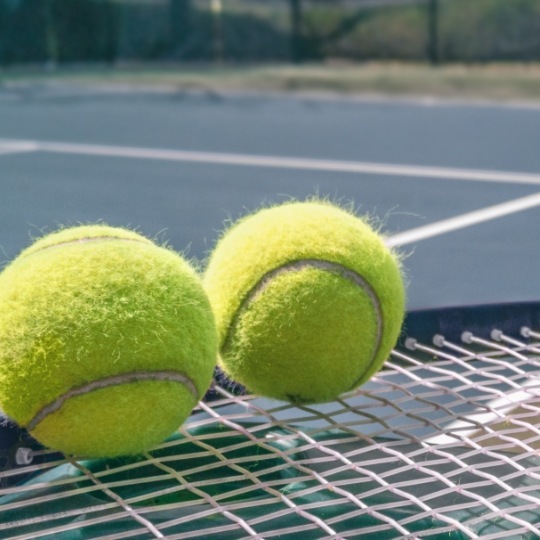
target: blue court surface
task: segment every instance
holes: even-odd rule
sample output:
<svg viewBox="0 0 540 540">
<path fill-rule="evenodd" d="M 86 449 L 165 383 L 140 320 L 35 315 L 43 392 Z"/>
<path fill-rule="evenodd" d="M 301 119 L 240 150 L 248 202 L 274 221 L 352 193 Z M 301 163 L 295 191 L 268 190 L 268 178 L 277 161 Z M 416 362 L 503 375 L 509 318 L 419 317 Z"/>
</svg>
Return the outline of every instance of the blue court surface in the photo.
<svg viewBox="0 0 540 540">
<path fill-rule="evenodd" d="M 4 264 L 15 257 L 32 239 L 61 225 L 101 221 L 112 225 L 134 227 L 149 236 L 161 239 L 191 257 L 204 262 L 226 220 L 236 218 L 265 205 L 317 195 L 346 204 L 352 202 L 359 214 L 369 215 L 405 257 L 409 309 L 540 299 L 538 231 L 540 222 L 540 110 L 531 107 L 449 103 L 424 100 L 399 101 L 251 95 L 231 95 L 43 85 L 0 88 L 0 261 Z"/>
<path fill-rule="evenodd" d="M 539 300 L 537 231 L 540 215 L 540 108 L 411 100 L 353 99 L 135 91 L 120 89 L 63 86 L 0 87 L 0 264 L 8 263 L 36 236 L 64 225 L 101 221 L 137 229 L 204 263 L 225 222 L 267 205 L 316 195 L 353 206 L 381 228 L 388 243 L 403 253 L 410 309 Z M 539 450 L 538 303 L 517 309 L 515 305 L 427 311 L 407 315 L 405 347 L 396 347 L 382 370 L 359 389 L 323 405 L 295 404 L 246 395 L 221 377 L 178 432 L 157 448 L 130 460 L 73 460 L 41 449 L 11 425 L 0 430 L 0 537 L 21 538 L 228 538 L 472 538 L 539 539 Z M 64 396 L 77 397 L 97 381 L 70 389 Z M 527 319 L 510 333 L 499 322 Z M 54 411 L 49 403 L 38 413 Z M 98 419 L 90 429 L 102 429 Z"/>
</svg>

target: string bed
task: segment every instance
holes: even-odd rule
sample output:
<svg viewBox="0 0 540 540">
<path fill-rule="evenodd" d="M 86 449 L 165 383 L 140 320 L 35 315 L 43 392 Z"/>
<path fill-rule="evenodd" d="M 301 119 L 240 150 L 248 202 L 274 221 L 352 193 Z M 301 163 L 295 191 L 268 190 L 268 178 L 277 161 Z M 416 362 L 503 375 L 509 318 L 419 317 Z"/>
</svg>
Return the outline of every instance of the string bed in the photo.
<svg viewBox="0 0 540 540">
<path fill-rule="evenodd" d="M 143 456 L 112 460 L 74 460 L 37 447 L 22 433 L 6 453 L 0 479 L 0 537 L 6 539 L 79 539 L 298 538 L 349 538 L 510 539 L 531 540 L 540 538 L 540 328 L 519 325 L 508 332 L 504 323 L 478 332 L 476 323 L 462 329 L 453 324 L 450 337 L 433 330 L 445 325 L 426 314 L 406 323 L 407 336 L 394 351 L 381 372 L 363 387 L 333 402 L 319 405 L 296 406 L 237 392 L 234 387 L 217 384 L 174 437 Z M 431 336 L 414 337 L 419 320 Z"/>
</svg>

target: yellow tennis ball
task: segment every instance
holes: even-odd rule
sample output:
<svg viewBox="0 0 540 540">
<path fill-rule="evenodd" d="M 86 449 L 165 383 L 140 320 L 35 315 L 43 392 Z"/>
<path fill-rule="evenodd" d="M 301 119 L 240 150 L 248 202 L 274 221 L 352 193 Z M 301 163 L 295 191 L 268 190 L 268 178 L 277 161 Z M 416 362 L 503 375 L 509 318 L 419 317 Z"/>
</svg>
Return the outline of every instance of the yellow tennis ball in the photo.
<svg viewBox="0 0 540 540">
<path fill-rule="evenodd" d="M 160 247 L 141 235 L 124 229 L 96 225 L 69 228 L 42 238 L 20 254 L 0 275 L 0 409 L 46 446 L 71 454 L 87 457 L 109 457 L 139 453 L 161 442 L 181 425 L 210 385 L 217 351 L 217 338 L 214 318 L 200 279 L 187 262 L 172 250 Z"/>
<path fill-rule="evenodd" d="M 334 399 L 342 393 L 358 387 L 380 369 L 399 336 L 404 313 L 405 293 L 399 262 L 378 233 L 356 216 L 329 203 L 313 201 L 290 203 L 262 210 L 241 220 L 224 233 L 212 253 L 204 277 L 204 284 L 215 313 L 220 345 L 219 363 L 228 376 L 257 394 L 298 403 L 322 402 Z"/>
</svg>

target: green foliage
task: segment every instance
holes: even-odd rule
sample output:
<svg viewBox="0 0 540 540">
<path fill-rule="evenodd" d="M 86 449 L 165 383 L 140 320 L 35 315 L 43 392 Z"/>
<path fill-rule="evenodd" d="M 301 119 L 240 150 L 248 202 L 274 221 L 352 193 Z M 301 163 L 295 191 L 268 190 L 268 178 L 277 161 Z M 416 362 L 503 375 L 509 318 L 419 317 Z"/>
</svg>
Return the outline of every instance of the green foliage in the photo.
<svg viewBox="0 0 540 540">
<path fill-rule="evenodd" d="M 441 19 L 441 38 L 440 47 L 443 58 L 450 61 L 531 60 L 540 58 L 540 2 L 533 0 L 476 0 L 454 0 L 442 2 Z"/>
<path fill-rule="evenodd" d="M 43 0 L 27 0 L 12 8 L 10 2 L 2 1 L 3 6 L 4 20 L 0 27 L 2 34 L 0 41 L 0 58 L 3 63 L 15 63 L 29 61 L 43 62 L 47 60 L 47 54 L 45 24 L 48 2 Z"/>
<path fill-rule="evenodd" d="M 120 9 L 120 27 L 118 49 L 120 57 L 128 60 L 151 59 L 168 59 L 184 61 L 212 61 L 218 58 L 228 61 L 246 61 L 287 60 L 289 56 L 289 33 L 279 28 L 253 13 L 237 12 L 225 12 L 218 18 L 208 10 L 188 8 L 183 1 L 170 5 L 164 4 L 158 5 L 138 3 L 132 4 L 123 4 Z"/>
<path fill-rule="evenodd" d="M 291 2 L 286 0 L 222 0 L 223 10 L 220 14 L 212 13 L 208 0 L 0 0 L 0 63 L 107 61 L 121 60 L 242 61 L 288 61 L 299 51 L 303 60 L 318 60 L 333 58 L 356 60 L 384 59 L 414 61 L 426 61 L 430 49 L 428 6 L 427 2 L 381 7 L 363 7 L 353 2 L 301 0 L 301 35 L 293 42 L 291 34 Z M 439 0 L 437 50 L 442 61 L 474 62 L 497 61 L 531 61 L 540 59 L 540 0 Z"/>
<path fill-rule="evenodd" d="M 45 62 L 110 61 L 116 57 L 115 43 L 117 30 L 115 13 L 116 5 L 107 0 L 21 0 L 14 2 L 7 0 L 0 0 L 0 60 L 4 63 Z"/>
<path fill-rule="evenodd" d="M 534 0 L 439 0 L 439 15 L 438 19 L 439 35 L 438 49 L 442 60 L 455 61 L 540 60 L 540 1 Z M 413 60 L 425 60 L 428 52 L 428 15 L 426 4 L 420 3 L 416 5 L 397 6 L 385 8 L 346 9 L 342 6 L 321 5 L 306 11 L 306 32 L 316 35 L 323 57 L 344 58 L 357 60 L 378 59 Z"/>
<path fill-rule="evenodd" d="M 68 0 L 52 0 L 51 19 L 52 31 L 57 43 L 57 60 L 69 62 L 86 60 L 95 61 L 111 61 L 115 58 L 116 52 L 117 16 L 115 4 L 105 0 Z"/>
<path fill-rule="evenodd" d="M 223 23 L 224 58 L 228 60 L 251 61 L 288 60 L 290 55 L 290 37 L 288 33 L 252 15 L 240 15 L 224 14 Z"/>
<path fill-rule="evenodd" d="M 307 14 L 308 22 L 307 26 L 317 35 L 322 56 L 333 58 L 344 58 L 357 60 L 378 59 L 399 59 L 424 58 L 426 45 L 426 23 L 424 6 L 407 6 L 398 8 L 394 7 L 382 9 L 363 9 L 346 12 L 333 8 L 320 8 Z"/>
</svg>

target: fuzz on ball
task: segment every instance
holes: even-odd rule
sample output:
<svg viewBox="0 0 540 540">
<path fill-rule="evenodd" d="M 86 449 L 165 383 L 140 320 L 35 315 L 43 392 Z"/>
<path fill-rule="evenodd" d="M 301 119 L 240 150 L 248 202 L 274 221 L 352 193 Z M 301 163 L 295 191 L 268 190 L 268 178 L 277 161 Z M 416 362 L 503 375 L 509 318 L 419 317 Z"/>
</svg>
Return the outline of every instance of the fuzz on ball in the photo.
<svg viewBox="0 0 540 540">
<path fill-rule="evenodd" d="M 219 338 L 219 364 L 228 376 L 259 395 L 300 403 L 328 401 L 362 384 L 380 369 L 399 336 L 404 312 L 405 294 L 400 265 L 393 252 L 387 248 L 381 236 L 365 222 L 351 213 L 324 201 L 290 203 L 262 210 L 242 219 L 225 232 L 212 253 L 204 277 L 204 284 L 215 313 Z"/>
<path fill-rule="evenodd" d="M 6 415 L 25 428 L 43 444 L 66 453 L 84 457 L 109 457 L 139 453 L 159 443 L 173 433 L 187 417 L 210 384 L 215 363 L 217 340 L 214 318 L 200 279 L 188 263 L 177 254 L 132 231 L 99 225 L 68 228 L 44 237 L 22 252 L 0 275 L 0 407 Z"/>
</svg>

